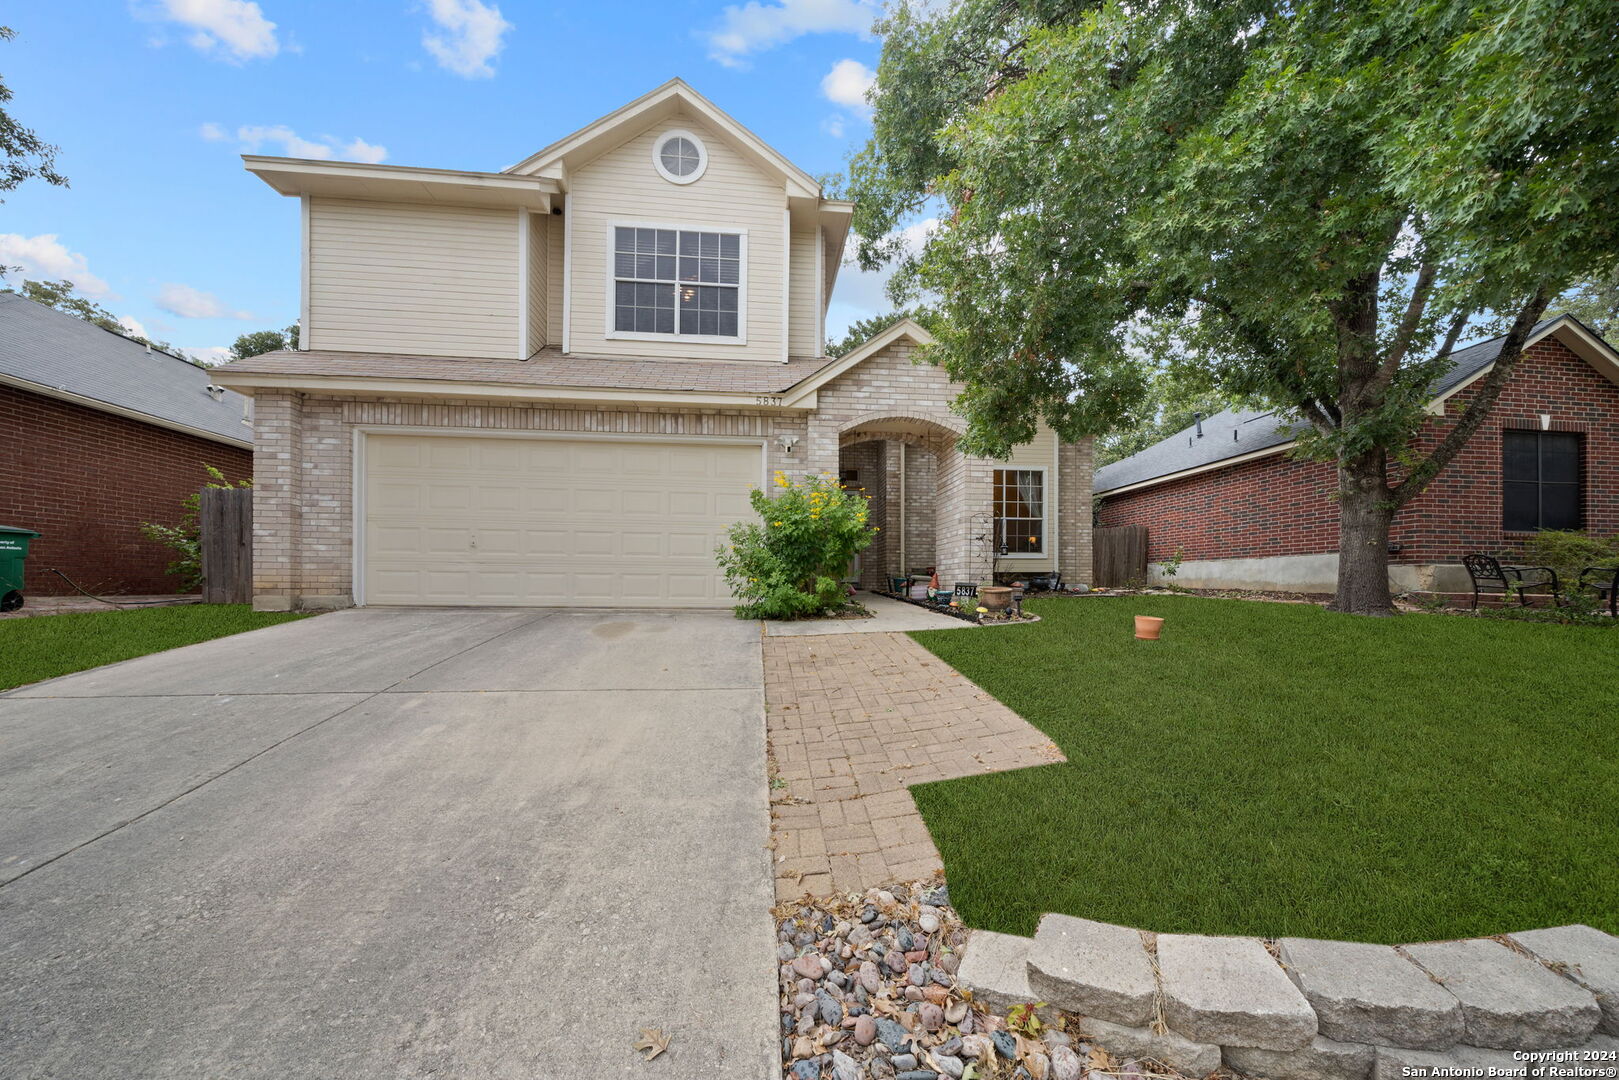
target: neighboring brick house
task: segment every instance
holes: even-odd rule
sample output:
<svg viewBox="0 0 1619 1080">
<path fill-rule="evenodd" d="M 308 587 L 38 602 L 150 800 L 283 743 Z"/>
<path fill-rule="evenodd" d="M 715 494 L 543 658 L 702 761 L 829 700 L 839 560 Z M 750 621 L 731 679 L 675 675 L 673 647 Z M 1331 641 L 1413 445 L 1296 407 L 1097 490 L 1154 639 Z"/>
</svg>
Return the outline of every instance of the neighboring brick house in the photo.
<svg viewBox="0 0 1619 1080">
<path fill-rule="evenodd" d="M 1619 534 L 1619 353 L 1569 315 L 1540 322 L 1489 417 L 1448 467 L 1396 517 L 1391 531 L 1390 582 L 1401 591 L 1455 592 L 1469 588 L 1459 559 L 1468 552 L 1511 553 L 1538 528 L 1582 528 L 1601 534 Z M 1163 561 L 1182 556 L 1175 582 L 1188 587 L 1333 592 L 1337 569 L 1338 515 L 1334 466 L 1292 458 L 1294 424 L 1271 413 L 1227 411 L 1095 472 L 1099 526 L 1144 525 L 1148 528 L 1149 570 L 1160 578 Z M 1491 369 L 1502 341 L 1495 338 L 1456 352 L 1450 371 L 1440 381 L 1415 448 L 1430 449 L 1471 401 L 1479 379 Z"/>
<path fill-rule="evenodd" d="M 1061 445 L 1048 428 L 1002 463 L 962 454 L 952 402 L 962 389 L 916 355 L 932 338 L 906 319 L 836 360 L 824 356 L 825 319 L 853 208 L 677 79 L 498 174 L 248 156 L 247 169 L 303 205 L 302 348 L 216 368 L 217 380 L 256 398 L 255 604 L 274 609 L 396 604 L 726 607 L 732 602 L 713 556 L 729 525 L 749 517 L 748 487 L 769 484 L 771 473 L 845 475 L 870 496 L 879 538 L 859 563 L 868 586 L 900 571 L 937 567 L 942 579 L 984 581 L 994 572 L 1057 570 L 1073 582 L 1090 577 L 1090 444 Z"/>
<path fill-rule="evenodd" d="M 142 536 L 142 522 L 176 523 L 182 514 L 181 501 L 206 482 L 205 464 L 219 468 L 234 481 L 252 479 L 251 429 L 246 397 L 211 386 L 209 371 L 13 293 L 0 293 L 0 523 L 38 531 L 26 565 L 25 595 L 58 595 L 74 590 L 48 568 L 56 568 L 89 591 L 103 595 L 174 593 L 177 582 L 164 572 L 174 552 Z"/>
</svg>

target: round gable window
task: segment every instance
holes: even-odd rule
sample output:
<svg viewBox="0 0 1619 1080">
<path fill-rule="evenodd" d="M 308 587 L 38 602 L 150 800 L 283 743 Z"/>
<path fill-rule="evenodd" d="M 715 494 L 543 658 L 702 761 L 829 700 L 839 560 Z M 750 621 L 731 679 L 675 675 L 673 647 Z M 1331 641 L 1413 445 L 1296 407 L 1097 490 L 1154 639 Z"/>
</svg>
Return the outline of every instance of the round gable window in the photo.
<svg viewBox="0 0 1619 1080">
<path fill-rule="evenodd" d="M 695 135 L 685 130 L 673 130 L 665 133 L 654 143 L 653 162 L 658 171 L 665 179 L 677 184 L 689 184 L 700 178 L 706 169 L 707 155 L 703 142 Z"/>
</svg>

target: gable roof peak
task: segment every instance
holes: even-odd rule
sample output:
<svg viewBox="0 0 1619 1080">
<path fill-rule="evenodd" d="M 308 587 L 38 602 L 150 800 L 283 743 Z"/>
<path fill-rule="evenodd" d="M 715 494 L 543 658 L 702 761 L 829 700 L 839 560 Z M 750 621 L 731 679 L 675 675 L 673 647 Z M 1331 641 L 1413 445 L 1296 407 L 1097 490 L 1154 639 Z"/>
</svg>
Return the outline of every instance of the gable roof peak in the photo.
<svg viewBox="0 0 1619 1080">
<path fill-rule="evenodd" d="M 569 168 L 575 168 L 628 139 L 652 123 L 685 114 L 693 115 L 718 131 L 758 167 L 781 178 L 795 197 L 821 199 L 820 183 L 676 75 L 650 91 L 547 146 L 522 161 L 502 171 L 515 174 L 565 176 Z"/>
</svg>

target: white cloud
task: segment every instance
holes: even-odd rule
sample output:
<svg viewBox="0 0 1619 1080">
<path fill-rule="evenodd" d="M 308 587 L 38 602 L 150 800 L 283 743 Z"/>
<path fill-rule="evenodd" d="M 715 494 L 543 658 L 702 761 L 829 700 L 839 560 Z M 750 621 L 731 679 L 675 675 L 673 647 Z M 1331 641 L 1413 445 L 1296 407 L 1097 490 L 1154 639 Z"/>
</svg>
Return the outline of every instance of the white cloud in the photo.
<svg viewBox="0 0 1619 1080">
<path fill-rule="evenodd" d="M 342 147 L 341 156 L 348 160 L 372 164 L 381 163 L 387 156 L 387 151 L 385 147 L 368 143 L 357 137 Z"/>
<path fill-rule="evenodd" d="M 204 122 L 198 129 L 199 136 L 208 141 L 222 141 L 228 138 L 228 134 L 219 124 L 212 122 Z"/>
<path fill-rule="evenodd" d="M 832 114 L 824 119 L 820 126 L 823 131 L 834 139 L 842 139 L 845 133 L 845 118 L 840 114 Z"/>
<path fill-rule="evenodd" d="M 136 336 L 150 339 L 151 335 L 146 328 L 140 321 L 129 315 L 118 316 L 118 323 L 128 332 Z"/>
<path fill-rule="evenodd" d="M 254 317 L 250 312 L 230 309 L 214 295 L 180 283 L 164 283 L 156 299 L 158 307 L 172 314 L 185 318 L 215 318 L 250 319 Z"/>
<path fill-rule="evenodd" d="M 14 233 L 0 234 L 0 265 L 20 266 L 29 277 L 71 281 L 80 292 L 91 298 L 101 298 L 110 295 L 111 289 L 107 282 L 90 272 L 84 255 L 69 250 L 58 241 L 58 234 L 41 234 L 29 237 Z"/>
<path fill-rule="evenodd" d="M 746 4 L 726 6 L 719 27 L 704 34 L 710 47 L 710 58 L 726 66 L 745 67 L 747 55 L 783 44 L 805 34 L 829 32 L 867 33 L 877 13 L 875 8 L 860 0 L 781 0 L 771 3 L 748 0 Z"/>
<path fill-rule="evenodd" d="M 852 59 L 843 59 L 836 62 L 821 82 L 821 89 L 826 98 L 837 104 L 854 109 L 869 109 L 865 95 L 875 81 L 875 72 L 859 61 Z"/>
<path fill-rule="evenodd" d="M 250 153 L 257 152 L 266 146 L 279 146 L 285 156 L 324 160 L 333 158 L 375 164 L 385 160 L 388 152 L 384 146 L 368 143 L 357 137 L 345 143 L 336 137 L 327 135 L 318 136 L 316 140 L 306 139 L 285 125 L 269 126 L 242 126 L 237 129 L 236 138 L 243 150 Z M 205 139 L 214 139 L 208 128 L 218 129 L 218 125 L 205 124 L 201 133 Z"/>
<path fill-rule="evenodd" d="M 477 0 L 428 0 L 428 13 L 441 32 L 429 32 L 423 35 L 423 45 L 442 67 L 465 78 L 487 78 L 496 74 L 489 62 L 502 50 L 504 34 L 515 27 L 501 16 L 500 9 Z"/>
<path fill-rule="evenodd" d="M 265 19 L 259 4 L 250 0 L 162 0 L 160 17 L 192 29 L 186 40 L 202 53 L 218 55 L 233 62 L 276 56 L 280 48 L 276 33 L 276 24 Z"/>
<path fill-rule="evenodd" d="M 205 347 L 189 347 L 182 350 L 188 355 L 208 366 L 212 366 L 224 363 L 232 358 L 230 348 L 223 346 L 209 346 Z"/>
</svg>

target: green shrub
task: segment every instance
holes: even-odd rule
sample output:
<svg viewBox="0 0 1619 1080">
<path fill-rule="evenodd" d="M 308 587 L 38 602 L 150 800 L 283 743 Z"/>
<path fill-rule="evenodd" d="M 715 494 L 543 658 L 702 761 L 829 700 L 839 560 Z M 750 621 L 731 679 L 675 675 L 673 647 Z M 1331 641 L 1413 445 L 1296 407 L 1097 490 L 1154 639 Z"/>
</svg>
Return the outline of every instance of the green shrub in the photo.
<svg viewBox="0 0 1619 1080">
<path fill-rule="evenodd" d="M 784 619 L 825 614 L 844 606 L 849 600 L 842 579 L 855 555 L 873 541 L 877 528 L 867 526 L 867 497 L 847 491 L 827 473 L 796 484 L 777 471 L 775 496 L 755 488 L 749 500 L 760 521 L 734 524 L 728 532 L 729 543 L 717 548 L 717 557 L 732 592 L 739 602 L 734 610 L 739 618 Z"/>
<path fill-rule="evenodd" d="M 1537 533 L 1521 545 L 1523 564 L 1551 567 L 1557 573 L 1564 600 L 1565 613 L 1572 615 L 1592 614 L 1599 610 L 1595 593 L 1577 589 L 1581 571 L 1588 567 L 1614 566 L 1619 563 L 1619 536 L 1603 537 L 1576 530 L 1545 530 Z"/>
</svg>

